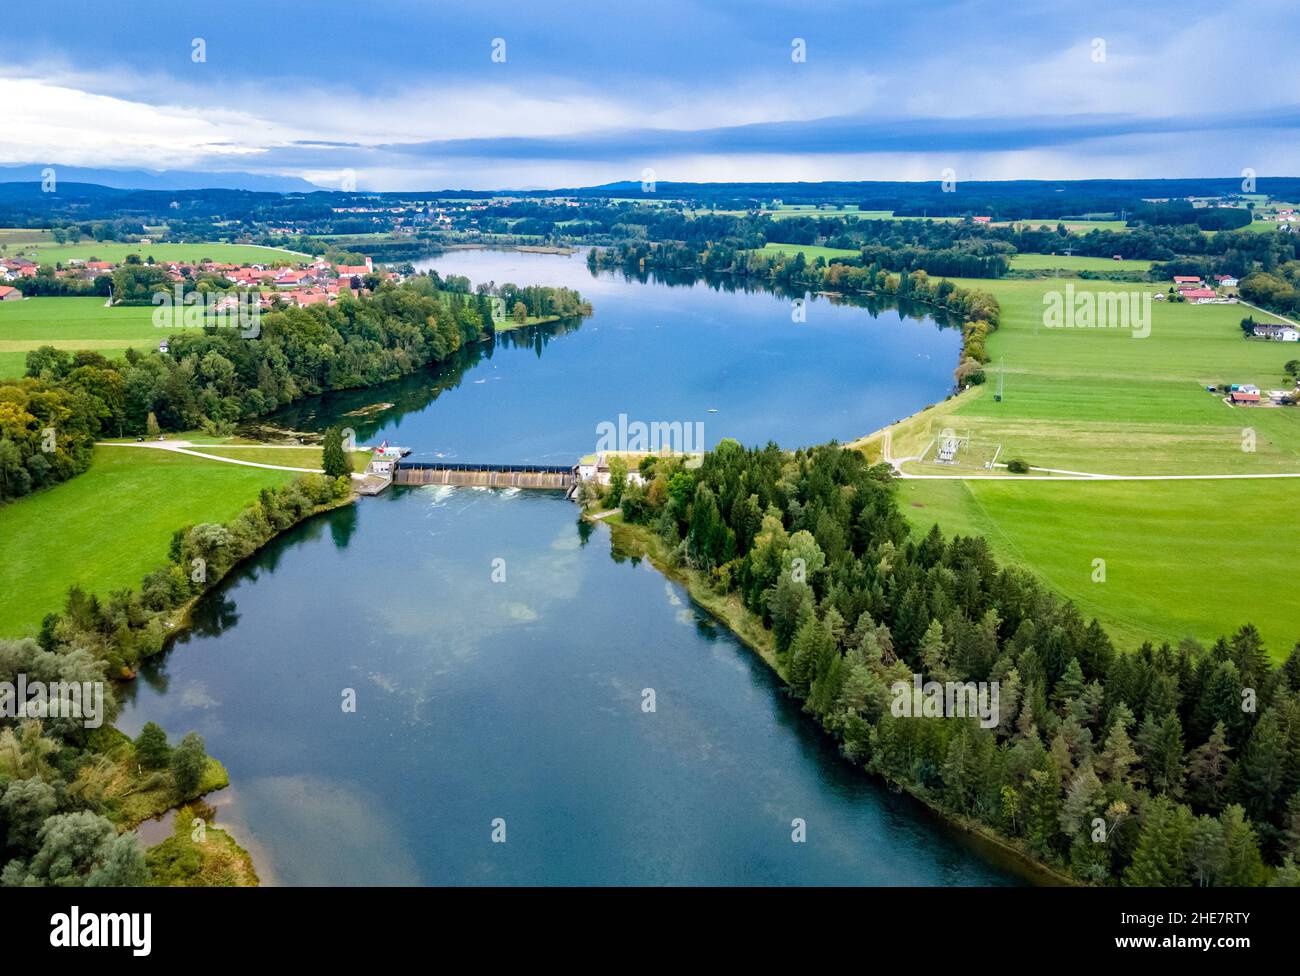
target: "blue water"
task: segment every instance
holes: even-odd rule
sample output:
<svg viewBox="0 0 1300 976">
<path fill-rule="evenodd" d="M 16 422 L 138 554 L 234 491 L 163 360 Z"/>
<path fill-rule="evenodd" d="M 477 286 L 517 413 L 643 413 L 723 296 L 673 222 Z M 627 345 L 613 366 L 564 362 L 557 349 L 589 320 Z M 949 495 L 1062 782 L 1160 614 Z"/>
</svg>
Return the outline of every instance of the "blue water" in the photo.
<svg viewBox="0 0 1300 976">
<path fill-rule="evenodd" d="M 265 882 L 287 884 L 1007 884 L 1017 879 L 978 854 L 922 809 L 847 764 L 757 657 L 650 566 L 613 551 L 606 526 L 584 526 L 560 493 L 404 487 L 313 520 L 274 541 L 199 605 L 195 629 L 135 682 L 120 725 L 132 735 L 150 718 L 176 736 L 195 728 L 230 771 L 233 787 L 218 798 L 219 817 L 253 853 Z M 805 327 L 788 322 L 788 304 L 769 296 L 609 280 L 583 284 L 598 312 L 578 329 L 534 349 L 502 342 L 489 359 L 366 395 L 395 404 L 374 416 L 372 430 L 424 453 L 504 460 L 572 459 L 592 439 L 594 422 L 620 413 L 684 419 L 706 403 L 719 405 L 709 435 L 798 444 L 859 434 L 942 393 L 956 351 L 951 331 L 817 301 Z M 579 284 L 586 266 L 558 257 L 468 254 L 438 261 L 440 270 L 500 267 L 523 280 Z M 303 422 L 357 408 L 356 395 L 307 406 L 293 416 Z M 346 688 L 356 692 L 356 713 L 341 708 Z M 806 823 L 806 842 L 791 840 L 794 820 Z M 494 822 L 504 823 L 505 843 L 493 843 Z M 654 691 L 655 711 L 642 710 L 647 689 Z"/>
</svg>

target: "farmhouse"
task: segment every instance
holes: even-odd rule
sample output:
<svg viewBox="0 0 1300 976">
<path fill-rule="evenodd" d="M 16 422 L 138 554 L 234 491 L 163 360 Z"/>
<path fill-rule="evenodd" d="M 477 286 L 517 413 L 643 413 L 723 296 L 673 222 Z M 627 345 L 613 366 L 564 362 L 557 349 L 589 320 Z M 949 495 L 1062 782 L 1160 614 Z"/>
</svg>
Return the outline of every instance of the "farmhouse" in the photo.
<svg viewBox="0 0 1300 976">
<path fill-rule="evenodd" d="M 7 301 L 21 300 L 23 296 L 22 292 L 11 286 L 0 286 L 0 302 Z"/>
<path fill-rule="evenodd" d="M 1253 334 L 1257 337 L 1278 341 L 1300 341 L 1300 329 L 1290 325 L 1272 324 L 1255 324 Z"/>
<path fill-rule="evenodd" d="M 1239 279 L 1234 276 L 1228 275 L 1217 275 L 1215 276 L 1217 284 L 1221 287 L 1236 287 L 1239 283 Z"/>
<path fill-rule="evenodd" d="M 1199 285 L 1202 280 L 1199 276 L 1174 276 L 1173 280 L 1176 285 Z"/>
<path fill-rule="evenodd" d="M 1261 393 L 1239 389 L 1231 392 L 1230 397 L 1231 401 L 1235 404 L 1256 404 L 1260 403 L 1261 397 Z"/>
</svg>

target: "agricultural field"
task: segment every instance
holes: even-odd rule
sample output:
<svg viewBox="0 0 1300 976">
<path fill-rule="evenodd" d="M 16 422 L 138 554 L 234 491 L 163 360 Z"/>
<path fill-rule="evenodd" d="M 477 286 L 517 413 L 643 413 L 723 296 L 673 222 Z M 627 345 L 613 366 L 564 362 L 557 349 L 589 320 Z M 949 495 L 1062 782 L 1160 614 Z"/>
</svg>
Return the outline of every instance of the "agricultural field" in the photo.
<svg viewBox="0 0 1300 976">
<path fill-rule="evenodd" d="M 1023 566 L 1077 605 L 1086 618 L 1098 617 L 1122 649 L 1132 649 L 1144 640 L 1176 642 L 1187 636 L 1207 643 L 1249 621 L 1258 627 L 1273 658 L 1281 660 L 1300 638 L 1300 600 L 1291 586 L 1276 584 L 1288 578 L 1295 563 L 1284 513 L 1300 508 L 1300 479 L 1270 481 L 1136 482 L 917 481 L 899 481 L 899 504 L 919 535 L 937 522 L 947 534 L 982 534 L 1000 559 Z M 1105 582 L 1093 582 L 1096 559 L 1104 560 Z"/>
<path fill-rule="evenodd" d="M 0 379 L 20 376 L 25 372 L 26 352 L 45 345 L 72 351 L 86 349 L 98 351 L 109 358 L 121 357 L 130 346 L 144 349 L 155 347 L 164 331 L 152 324 L 153 308 L 144 306 L 124 307 L 108 307 L 102 297 L 39 297 L 21 301 L 0 303 Z"/>
<path fill-rule="evenodd" d="M 74 583 L 101 597 L 119 589 L 138 586 L 143 576 L 165 562 L 172 533 L 182 525 L 230 520 L 256 498 L 260 489 L 289 482 L 298 474 L 230 464 L 160 450 L 98 446 L 90 469 L 69 481 L 0 508 L 0 636 L 9 637 L 35 633 L 44 615 L 61 607 L 67 590 Z"/>
<path fill-rule="evenodd" d="M 1149 336 L 1135 339 L 1132 329 L 1048 329 L 1043 323 L 1043 299 L 1055 290 L 1153 292 L 1160 286 L 1062 279 L 961 281 L 996 293 L 1002 306 L 1002 324 L 989 341 L 988 381 L 889 428 L 893 458 L 918 456 L 946 429 L 968 436 L 980 457 L 1000 448 L 1000 461 L 1021 457 L 1031 465 L 1073 471 L 1127 475 L 1300 473 L 1300 409 L 1231 407 L 1204 389 L 1207 384 L 1254 382 L 1264 390 L 1284 388 L 1282 365 L 1300 354 L 1292 344 L 1247 341 L 1238 326 L 1242 316 L 1269 317 L 1239 305 L 1203 306 L 1152 301 Z M 1005 556 L 1035 573 L 1099 618 L 1117 639 L 1132 640 L 1142 635 L 1208 639 L 1249 617 L 1264 634 L 1275 657 L 1284 656 L 1300 636 L 1300 597 L 1284 585 L 1272 599 L 1260 600 L 1257 590 L 1292 575 L 1295 555 L 1285 541 L 1293 535 L 1300 479 L 1105 482 L 1066 481 L 1048 476 L 1027 482 L 980 471 L 985 480 L 902 480 L 899 487 L 904 510 L 919 532 L 937 522 L 946 533 L 980 531 Z M 903 469 L 915 473 L 950 473 L 940 464 L 906 462 Z M 858 443 L 873 457 L 881 456 L 884 441 L 879 433 Z M 1091 583 L 1092 559 L 1106 559 L 1107 583 Z M 1003 400 L 995 401 L 1001 363 Z"/>
<path fill-rule="evenodd" d="M 938 431 L 950 427 L 984 442 L 1002 444 L 1002 461 L 1018 456 L 1037 466 L 1109 474 L 1263 473 L 1300 470 L 1300 409 L 1231 406 L 1204 388 L 1214 383 L 1254 383 L 1264 390 L 1283 389 L 1283 364 L 1300 356 L 1295 345 L 1245 340 L 1238 322 L 1249 313 L 1259 321 L 1272 318 L 1240 305 L 1199 305 L 1150 301 L 1150 335 L 1139 339 L 1135 329 L 1048 328 L 1043 324 L 1044 298 L 1072 288 L 1076 297 L 1083 293 L 1155 294 L 1162 286 L 1061 278 L 1022 280 L 957 279 L 962 284 L 993 291 L 1002 305 L 1002 324 L 988 342 L 987 382 L 901 423 L 892 433 L 894 457 L 917 456 Z M 1245 430 L 1254 430 L 1254 451 L 1242 450 Z M 1003 402 L 995 401 L 999 380 L 1003 387 Z"/>
<path fill-rule="evenodd" d="M 1149 272 L 1153 263 L 1149 260 L 1121 259 L 1075 255 L 1054 255 L 1031 253 L 1019 253 L 1012 256 L 1011 265 L 1012 270 L 1036 270 L 1089 271 L 1128 271 Z"/>
<path fill-rule="evenodd" d="M 195 262 L 205 259 L 226 263 L 254 262 L 292 264 L 307 260 L 312 256 L 288 250 L 250 245 L 223 243 L 154 243 L 150 244 L 84 241 L 74 244 L 57 244 L 50 240 L 32 244 L 10 244 L 3 253 L 7 256 L 28 258 L 41 264 L 54 264 L 71 260 L 89 260 L 94 259 L 121 263 L 129 254 L 137 254 L 146 260 L 151 257 L 158 262 L 180 261 Z"/>
</svg>

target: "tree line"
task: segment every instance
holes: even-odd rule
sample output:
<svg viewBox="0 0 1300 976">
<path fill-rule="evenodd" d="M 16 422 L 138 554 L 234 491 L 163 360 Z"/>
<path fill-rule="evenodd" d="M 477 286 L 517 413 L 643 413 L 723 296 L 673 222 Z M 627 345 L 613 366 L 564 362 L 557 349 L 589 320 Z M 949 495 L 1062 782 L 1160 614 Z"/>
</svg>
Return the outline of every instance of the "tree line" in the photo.
<svg viewBox="0 0 1300 976">
<path fill-rule="evenodd" d="M 95 351 L 70 352 L 46 346 L 28 353 L 26 377 L 0 382 L 0 501 L 16 498 L 78 474 L 88 466 L 95 439 L 198 429 L 227 430 L 240 421 L 260 416 L 306 397 L 329 391 L 368 386 L 404 376 L 448 359 L 464 346 L 487 338 L 493 332 L 491 299 L 487 293 L 445 290 L 436 274 L 418 276 L 399 284 L 384 283 L 371 295 L 353 299 L 345 295 L 333 306 L 287 307 L 260 315 L 260 335 L 245 339 L 238 329 L 209 327 L 202 330 L 159 330 L 168 340 L 168 352 L 127 350 L 124 359 L 110 360 Z M 566 289 L 529 289 L 526 298 L 540 307 L 587 308 L 579 295 Z"/>
<path fill-rule="evenodd" d="M 611 464 L 613 480 L 601 504 L 620 503 L 626 521 L 661 538 L 672 561 L 718 593 L 734 593 L 771 633 L 780 675 L 852 762 L 903 786 L 936 807 L 1005 837 L 1028 853 L 1083 882 L 1113 885 L 1300 885 L 1300 644 L 1279 668 L 1272 665 L 1257 631 L 1248 624 L 1212 645 L 1145 643 L 1130 653 L 1117 652 L 1106 632 L 1021 569 L 999 564 L 979 537 L 913 536 L 898 506 L 887 465 L 870 466 L 861 453 L 831 445 L 787 454 L 773 445 L 753 450 L 725 441 L 693 471 L 674 458 L 645 459 L 643 487 Z M 939 682 L 998 682 L 1000 695 L 995 724 L 987 728 L 974 718 L 899 715 L 895 706 L 897 681 L 910 688 L 914 674 Z"/>
</svg>

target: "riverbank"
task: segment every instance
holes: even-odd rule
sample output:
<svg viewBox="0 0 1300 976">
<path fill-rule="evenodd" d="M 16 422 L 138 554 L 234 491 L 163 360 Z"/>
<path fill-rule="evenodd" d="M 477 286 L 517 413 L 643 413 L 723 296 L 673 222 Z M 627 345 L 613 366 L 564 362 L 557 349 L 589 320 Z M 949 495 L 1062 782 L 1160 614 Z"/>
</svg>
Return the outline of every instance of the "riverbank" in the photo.
<svg viewBox="0 0 1300 976">
<path fill-rule="evenodd" d="M 602 519 L 611 529 L 611 543 L 621 555 L 646 557 L 660 573 L 685 587 L 692 600 L 722 624 L 763 660 L 788 688 L 789 677 L 777 658 L 775 638 L 758 617 L 746 608 L 736 594 L 719 595 L 702 575 L 695 571 L 673 564 L 664 541 L 648 527 L 626 523 L 618 516 Z M 952 814 L 906 784 L 879 775 L 890 787 L 908 794 L 952 830 L 960 834 L 986 857 L 1001 861 L 1031 883 L 1047 886 L 1079 886 L 1082 882 L 1039 860 L 1016 844 L 980 823 Z M 582 516 L 590 521 L 590 517 L 585 511 Z"/>
</svg>

